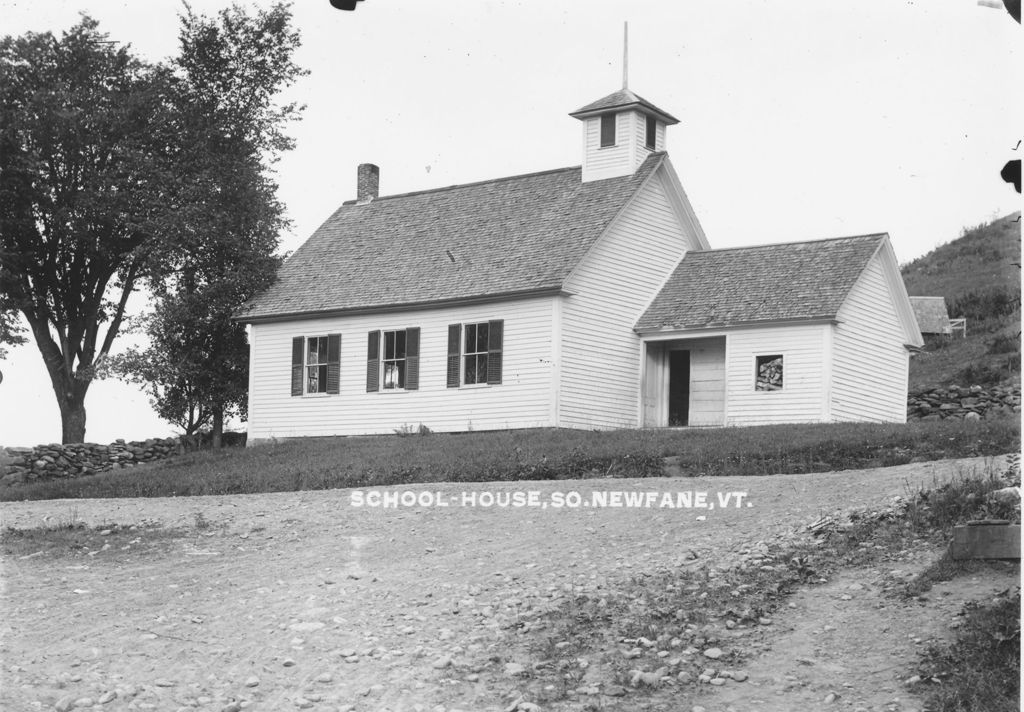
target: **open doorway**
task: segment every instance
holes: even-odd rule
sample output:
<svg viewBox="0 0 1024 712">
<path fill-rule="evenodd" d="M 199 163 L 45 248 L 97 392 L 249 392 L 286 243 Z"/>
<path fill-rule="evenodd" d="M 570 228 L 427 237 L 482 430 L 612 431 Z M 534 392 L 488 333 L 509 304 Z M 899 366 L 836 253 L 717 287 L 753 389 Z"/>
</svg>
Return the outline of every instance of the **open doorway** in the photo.
<svg viewBox="0 0 1024 712">
<path fill-rule="evenodd" d="M 669 358 L 669 374 L 668 425 L 672 427 L 689 425 L 690 381 L 690 350 L 672 350 L 668 352 Z"/>
</svg>

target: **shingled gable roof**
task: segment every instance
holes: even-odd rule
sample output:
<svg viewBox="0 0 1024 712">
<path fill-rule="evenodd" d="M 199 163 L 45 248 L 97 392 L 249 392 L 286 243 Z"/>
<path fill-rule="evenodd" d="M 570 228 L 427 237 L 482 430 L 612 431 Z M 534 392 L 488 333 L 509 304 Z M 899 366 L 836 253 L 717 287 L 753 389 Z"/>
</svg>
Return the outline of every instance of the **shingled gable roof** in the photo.
<svg viewBox="0 0 1024 712">
<path fill-rule="evenodd" d="M 950 319 L 944 297 L 940 296 L 911 296 L 909 298 L 921 333 L 938 334 L 947 334 L 951 332 Z"/>
<path fill-rule="evenodd" d="M 559 291 L 568 276 L 617 215 L 664 160 L 664 152 L 651 154 L 633 175 L 582 183 L 580 167 L 575 167 L 375 199 L 364 205 L 343 205 L 283 264 L 275 284 L 243 306 L 236 318 L 245 322 L 309 317 L 341 312 L 386 310 L 410 306 Z"/>
<path fill-rule="evenodd" d="M 668 329 L 704 329 L 765 322 L 804 320 L 824 320 L 834 318 L 850 290 L 886 237 L 884 233 L 862 236 L 741 248 L 688 252 L 636 325 L 636 332 L 649 332 Z"/>
<path fill-rule="evenodd" d="M 604 113 L 611 109 L 637 108 L 646 113 L 651 113 L 670 125 L 680 123 L 674 117 L 628 89 L 621 89 L 579 109 L 569 114 L 575 118 L 582 119 Z"/>
</svg>

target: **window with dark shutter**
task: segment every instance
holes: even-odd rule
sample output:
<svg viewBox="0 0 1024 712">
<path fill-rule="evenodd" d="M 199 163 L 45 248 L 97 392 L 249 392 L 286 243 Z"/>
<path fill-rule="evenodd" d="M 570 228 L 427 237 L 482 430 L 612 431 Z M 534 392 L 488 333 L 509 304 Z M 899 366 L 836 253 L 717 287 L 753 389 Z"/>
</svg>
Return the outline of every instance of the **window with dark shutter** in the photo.
<svg viewBox="0 0 1024 712">
<path fill-rule="evenodd" d="M 366 385 L 367 392 L 376 392 L 379 390 L 380 378 L 380 363 L 379 359 L 380 347 L 380 330 L 368 332 L 367 366 Z"/>
<path fill-rule="evenodd" d="M 303 376 L 304 354 L 304 336 L 293 337 L 292 354 L 291 381 L 291 396 L 301 396 L 303 393 Z"/>
<path fill-rule="evenodd" d="M 488 362 L 489 322 L 465 324 L 465 332 L 463 362 L 464 363 L 463 376 L 464 383 L 468 385 L 487 383 Z"/>
<path fill-rule="evenodd" d="M 328 339 L 327 364 L 326 391 L 329 394 L 339 394 L 340 390 L 340 358 L 341 334 L 329 334 Z"/>
<path fill-rule="evenodd" d="M 657 122 L 654 116 L 646 116 L 646 137 L 645 144 L 648 149 L 654 150 L 656 146 L 656 142 Z"/>
<path fill-rule="evenodd" d="M 493 320 L 488 323 L 488 362 L 486 382 L 491 385 L 500 384 L 502 380 L 503 346 L 503 320 Z"/>
<path fill-rule="evenodd" d="M 460 353 L 461 331 L 461 324 L 451 324 L 448 328 L 447 369 L 447 388 L 458 388 L 460 384 Z"/>
<path fill-rule="evenodd" d="M 616 142 L 616 114 L 606 114 L 601 116 L 600 121 L 600 146 L 605 147 L 614 146 Z"/>
<path fill-rule="evenodd" d="M 405 386 L 405 390 L 417 390 L 419 382 L 419 356 L 420 328 L 416 327 L 406 329 L 406 363 Z"/>
</svg>

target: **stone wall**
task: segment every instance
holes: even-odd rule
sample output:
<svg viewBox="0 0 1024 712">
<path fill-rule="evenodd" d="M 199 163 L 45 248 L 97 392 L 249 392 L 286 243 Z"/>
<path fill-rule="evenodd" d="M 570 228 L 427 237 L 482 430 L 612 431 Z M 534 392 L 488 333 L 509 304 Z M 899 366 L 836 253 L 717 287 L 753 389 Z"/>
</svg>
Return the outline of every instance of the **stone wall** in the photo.
<svg viewBox="0 0 1024 712">
<path fill-rule="evenodd" d="M 184 452 L 185 446 L 177 437 L 128 442 L 121 439 L 108 445 L 87 443 L 77 444 L 57 444 L 41 445 L 31 448 L 6 448 L 6 466 L 0 459 L 0 484 L 13 485 L 34 481 L 85 476 L 116 469 L 132 467 L 138 464 L 164 459 Z"/>
<path fill-rule="evenodd" d="M 1019 386 L 1009 387 L 993 387 L 986 390 L 980 386 L 961 387 L 955 386 L 942 387 L 910 394 L 908 398 L 907 417 L 911 419 L 931 420 L 953 418 L 976 420 L 1021 412 L 1021 391 Z"/>
</svg>

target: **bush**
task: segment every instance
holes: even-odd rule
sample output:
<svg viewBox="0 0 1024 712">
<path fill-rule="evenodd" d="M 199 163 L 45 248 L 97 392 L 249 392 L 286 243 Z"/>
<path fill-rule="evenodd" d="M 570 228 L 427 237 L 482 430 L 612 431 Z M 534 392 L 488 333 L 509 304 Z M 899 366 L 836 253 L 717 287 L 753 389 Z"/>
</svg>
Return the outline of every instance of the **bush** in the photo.
<svg viewBox="0 0 1024 712">
<path fill-rule="evenodd" d="M 987 354 L 1019 353 L 1020 349 L 1020 337 L 1007 334 L 1001 334 L 987 342 Z"/>
<path fill-rule="evenodd" d="M 1020 289 L 1013 289 L 1006 287 L 995 287 L 980 291 L 973 291 L 949 302 L 949 313 L 952 318 L 967 317 L 969 329 L 972 322 L 983 322 L 987 320 L 1012 315 L 1020 310 L 1021 300 L 1021 294 Z"/>
<path fill-rule="evenodd" d="M 974 710 L 981 712 L 1008 712 L 1020 710 L 1018 698 L 1020 683 L 1020 590 L 1009 596 L 1002 596 L 990 605 L 967 604 L 965 620 L 959 631 L 956 643 L 948 647 L 932 647 L 925 657 L 923 676 L 925 681 L 917 686 L 916 693 L 925 695 L 927 709 L 937 712 L 960 712 Z"/>
</svg>

